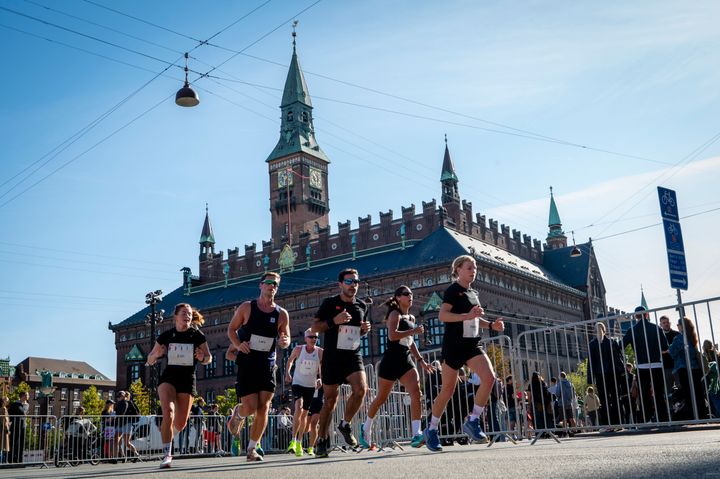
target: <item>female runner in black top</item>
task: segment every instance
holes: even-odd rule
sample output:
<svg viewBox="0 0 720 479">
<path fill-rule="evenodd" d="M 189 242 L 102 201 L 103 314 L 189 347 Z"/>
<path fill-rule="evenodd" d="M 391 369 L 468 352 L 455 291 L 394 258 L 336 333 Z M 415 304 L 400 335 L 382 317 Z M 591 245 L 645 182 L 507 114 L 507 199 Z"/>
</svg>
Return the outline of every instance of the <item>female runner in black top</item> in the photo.
<svg viewBox="0 0 720 479">
<path fill-rule="evenodd" d="M 186 427 L 195 392 L 195 366 L 198 361 L 205 366 L 213 360 L 205 337 L 199 328 L 204 322 L 202 315 L 185 302 L 175 306 L 174 315 L 175 326 L 159 335 L 152 351 L 148 356 L 146 365 L 153 366 L 161 356 L 167 356 L 167 365 L 161 376 L 158 391 L 163 416 L 161 426 L 164 457 L 159 467 L 166 468 L 171 467 L 172 457 L 172 445 L 174 433 L 180 432 Z"/>
</svg>

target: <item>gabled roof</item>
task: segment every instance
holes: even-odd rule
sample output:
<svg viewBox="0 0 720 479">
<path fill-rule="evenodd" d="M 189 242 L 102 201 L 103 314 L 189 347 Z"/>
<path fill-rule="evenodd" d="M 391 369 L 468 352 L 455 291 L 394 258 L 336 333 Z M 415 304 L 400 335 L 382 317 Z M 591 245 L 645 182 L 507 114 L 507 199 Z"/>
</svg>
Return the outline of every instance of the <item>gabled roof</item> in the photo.
<svg viewBox="0 0 720 479">
<path fill-rule="evenodd" d="M 395 272 L 407 271 L 439 264 L 449 265 L 453 259 L 462 254 L 473 254 L 477 259 L 479 265 L 486 264 L 540 281 L 548 282 L 575 294 L 584 294 L 565 283 L 547 269 L 480 240 L 444 227 L 417 241 L 407 241 L 404 249 L 399 243 L 359 252 L 355 260 L 349 254 L 314 263 L 309 270 L 299 265 L 293 272 L 283 273 L 278 294 L 280 298 L 286 294 L 335 285 L 338 271 L 346 267 L 353 267 L 359 271 L 362 279 L 369 279 Z M 169 312 L 176 303 L 185 302 L 200 310 L 225 306 L 231 307 L 258 296 L 259 275 L 229 282 L 227 287 L 221 282 L 194 288 L 191 295 L 185 295 L 183 286 L 178 288 L 165 296 L 162 307 Z M 143 323 L 149 310 L 147 306 L 120 323 L 112 326 L 111 329 Z"/>
<path fill-rule="evenodd" d="M 136 361 L 145 361 L 146 357 L 136 343 L 131 349 L 125 356 L 125 362 Z"/>
<path fill-rule="evenodd" d="M 35 357 L 29 357 L 19 363 L 24 365 L 26 373 L 30 375 L 38 375 L 40 371 L 46 370 L 51 372 L 55 375 L 58 373 L 63 373 L 67 375 L 82 375 L 91 376 L 99 380 L 108 380 L 107 376 L 104 375 L 84 361 L 77 361 Z"/>
<path fill-rule="evenodd" d="M 588 277 L 592 259 L 592 249 L 590 243 L 576 244 L 583 254 L 577 257 L 570 257 L 573 246 L 555 249 L 545 249 L 543 256 L 543 266 L 561 281 L 569 286 L 577 288 L 585 288 L 588 283 Z"/>
</svg>

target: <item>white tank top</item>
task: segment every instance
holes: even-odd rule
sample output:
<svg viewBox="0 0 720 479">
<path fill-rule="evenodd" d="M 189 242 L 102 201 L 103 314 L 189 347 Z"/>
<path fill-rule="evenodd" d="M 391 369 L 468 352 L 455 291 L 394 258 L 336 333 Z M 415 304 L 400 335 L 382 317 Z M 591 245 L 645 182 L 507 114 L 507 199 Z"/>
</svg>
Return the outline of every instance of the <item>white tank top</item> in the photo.
<svg viewBox="0 0 720 479">
<path fill-rule="evenodd" d="M 320 365 L 319 352 L 317 346 L 311 353 L 307 352 L 307 347 L 303 344 L 299 356 L 295 362 L 295 369 L 293 377 L 292 384 L 304 387 L 310 387 L 315 388 Z"/>
</svg>

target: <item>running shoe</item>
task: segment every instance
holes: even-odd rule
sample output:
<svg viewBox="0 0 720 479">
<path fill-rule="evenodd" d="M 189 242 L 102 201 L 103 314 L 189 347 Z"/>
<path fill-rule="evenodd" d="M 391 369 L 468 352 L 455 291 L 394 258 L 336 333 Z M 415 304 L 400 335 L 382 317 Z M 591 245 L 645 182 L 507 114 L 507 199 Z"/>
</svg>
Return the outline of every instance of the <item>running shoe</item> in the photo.
<svg viewBox="0 0 720 479">
<path fill-rule="evenodd" d="M 429 429 L 429 428 L 424 431 L 425 444 L 428 449 L 434 452 L 439 452 L 443 450 L 442 446 L 440 445 L 440 441 L 437 429 Z"/>
<path fill-rule="evenodd" d="M 480 422 L 479 418 L 472 420 L 469 419 L 465 421 L 462 428 L 465 433 L 470 437 L 470 439 L 477 443 L 487 443 L 488 441 L 487 437 L 483 431 Z"/>
<path fill-rule="evenodd" d="M 411 439 L 411 447 L 416 448 L 418 448 L 422 446 L 425 442 L 425 438 L 423 434 L 416 434 L 418 435 L 414 435 Z"/>
<path fill-rule="evenodd" d="M 314 449 L 313 447 L 308 447 L 306 450 L 307 455 L 310 456 L 314 457 L 315 456 Z"/>
<path fill-rule="evenodd" d="M 255 448 L 256 451 L 259 456 L 264 457 L 265 455 L 265 453 L 261 446 L 259 442 L 258 442 Z"/>
<path fill-rule="evenodd" d="M 318 439 L 317 444 L 316 456 L 319 458 L 327 458 L 329 455 L 329 439 L 327 436 L 326 438 Z"/>
<path fill-rule="evenodd" d="M 305 454 L 304 453 L 302 446 L 302 443 L 299 441 L 298 440 L 295 444 L 295 448 L 294 452 L 296 457 L 301 457 Z"/>
<path fill-rule="evenodd" d="M 162 469 L 171 467 L 172 460 L 172 456 L 168 456 L 170 455 L 164 457 L 160 465 L 161 470 Z"/>
<path fill-rule="evenodd" d="M 362 448 L 366 449 L 370 449 L 371 447 L 371 440 L 369 443 L 365 438 L 365 433 L 364 429 L 361 429 L 360 434 L 359 443 Z"/>
<path fill-rule="evenodd" d="M 358 445 L 357 439 L 353 436 L 350 423 L 347 423 L 343 426 L 339 425 L 337 429 L 342 434 L 343 438 L 347 445 L 354 448 Z"/>
<path fill-rule="evenodd" d="M 287 450 L 287 453 L 295 453 L 296 451 L 296 446 L 297 442 L 295 440 L 291 440 L 289 446 Z"/>
<path fill-rule="evenodd" d="M 257 449 L 253 449 L 247 452 L 247 462 L 259 462 L 263 461 L 263 456 L 258 453 Z"/>
</svg>

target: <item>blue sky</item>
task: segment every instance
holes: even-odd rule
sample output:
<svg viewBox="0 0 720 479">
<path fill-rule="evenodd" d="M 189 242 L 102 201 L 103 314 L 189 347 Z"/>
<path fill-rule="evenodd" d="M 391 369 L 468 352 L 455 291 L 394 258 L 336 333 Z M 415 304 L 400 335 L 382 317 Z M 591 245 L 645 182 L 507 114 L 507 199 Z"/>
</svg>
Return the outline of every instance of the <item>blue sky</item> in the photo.
<svg viewBox="0 0 720 479">
<path fill-rule="evenodd" d="M 108 376 L 115 377 L 115 349 L 108 322 L 117 323 L 144 306 L 144 293 L 156 289 L 171 290 L 179 286 L 183 265 L 197 271 L 198 242 L 207 201 L 220 251 L 270 239 L 266 157 L 277 142 L 281 91 L 291 54 L 290 22 L 298 18 L 298 52 L 313 101 L 317 139 L 331 160 L 330 181 L 331 225 L 370 214 L 376 222 L 381 212 L 440 198 L 439 177 L 446 132 L 459 177 L 461 194 L 480 213 L 537 238 L 546 237 L 549 188 L 552 184 L 565 231 L 574 230 L 579 243 L 592 236 L 611 305 L 630 310 L 638 303 L 641 283 L 651 307 L 673 304 L 660 226 L 614 235 L 659 222 L 656 186 L 677 189 L 681 216 L 702 213 L 682 222 L 691 279 L 687 299 L 711 297 L 718 293 L 718 211 L 720 170 L 719 121 L 720 37 L 716 24 L 720 8 L 716 2 L 639 1 L 628 4 L 601 2 L 419 2 L 257 1 L 198 4 L 194 2 L 3 1 L 0 11 L 0 39 L 4 45 L 0 128 L 3 150 L 0 166 L 0 303 L 4 312 L 0 355 L 17 362 L 30 355 L 87 361 Z M 208 79 L 189 74 L 202 99 L 199 108 L 181 109 L 171 99 L 182 83 L 181 53 L 191 50 L 190 69 L 203 73 L 220 64 Z M 210 41 L 224 49 L 197 43 L 223 31 Z M 100 122 L 93 123 L 133 93 Z"/>
</svg>

